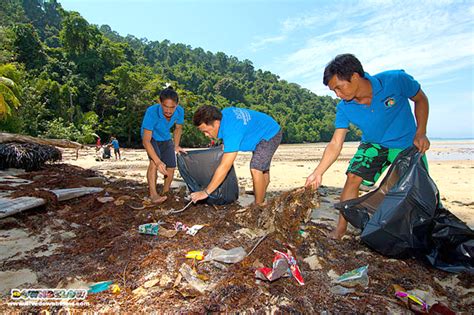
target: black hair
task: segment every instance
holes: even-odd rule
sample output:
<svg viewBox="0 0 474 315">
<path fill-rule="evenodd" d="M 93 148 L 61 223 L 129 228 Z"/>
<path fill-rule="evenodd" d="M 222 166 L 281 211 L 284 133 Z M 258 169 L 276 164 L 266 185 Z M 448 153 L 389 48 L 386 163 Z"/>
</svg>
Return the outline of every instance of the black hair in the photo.
<svg viewBox="0 0 474 315">
<path fill-rule="evenodd" d="M 324 71 L 323 82 L 326 87 L 335 74 L 340 80 L 344 80 L 350 82 L 353 73 L 359 73 L 360 77 L 364 77 L 364 71 L 361 62 L 352 54 L 340 54 L 335 57 L 332 61 L 328 63 Z"/>
<path fill-rule="evenodd" d="M 195 126 L 199 126 L 204 123 L 204 124 L 209 125 L 213 123 L 214 121 L 218 120 L 222 120 L 222 114 L 220 110 L 216 107 L 209 105 L 204 105 L 200 107 L 199 107 L 195 113 L 194 114 L 193 118 L 193 122 Z"/>
<path fill-rule="evenodd" d="M 171 99 L 177 103 L 179 102 L 179 98 L 177 93 L 173 88 L 172 86 L 168 86 L 160 92 L 159 99 L 161 104 L 164 100 L 169 99 Z"/>
</svg>

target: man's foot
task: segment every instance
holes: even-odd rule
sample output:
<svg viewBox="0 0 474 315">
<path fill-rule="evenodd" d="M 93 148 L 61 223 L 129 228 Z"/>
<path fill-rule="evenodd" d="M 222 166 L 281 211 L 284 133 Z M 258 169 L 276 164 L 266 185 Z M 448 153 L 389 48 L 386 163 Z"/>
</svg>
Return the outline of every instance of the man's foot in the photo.
<svg viewBox="0 0 474 315">
<path fill-rule="evenodd" d="M 153 197 L 151 198 L 151 202 L 156 205 L 161 204 L 166 201 L 168 197 L 166 196 L 156 196 L 158 197 Z"/>
<path fill-rule="evenodd" d="M 329 233 L 328 237 L 332 239 L 339 240 L 345 235 L 346 229 L 335 228 L 332 232 Z"/>
</svg>

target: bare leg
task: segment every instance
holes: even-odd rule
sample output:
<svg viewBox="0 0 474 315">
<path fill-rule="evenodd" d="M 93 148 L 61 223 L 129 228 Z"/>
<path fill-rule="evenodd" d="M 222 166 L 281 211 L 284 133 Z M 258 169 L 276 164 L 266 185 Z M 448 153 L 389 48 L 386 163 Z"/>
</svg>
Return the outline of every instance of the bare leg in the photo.
<svg viewBox="0 0 474 315">
<path fill-rule="evenodd" d="M 156 189 L 157 179 L 157 168 L 153 161 L 150 161 L 147 171 L 147 180 L 149 188 L 150 199 L 151 199 L 153 203 L 161 203 L 167 199 L 166 196 L 159 196 Z"/>
<path fill-rule="evenodd" d="M 268 189 L 268 188 L 270 181 L 270 172 L 269 170 L 264 172 L 263 173 L 265 181 L 265 193 Z"/>
<path fill-rule="evenodd" d="M 259 170 L 255 169 L 251 169 L 251 173 L 253 181 L 253 187 L 255 199 L 255 203 L 258 205 L 263 204 L 264 200 L 265 200 L 266 189 L 267 187 L 269 182 L 266 182 L 266 180 L 263 172 Z"/>
<path fill-rule="evenodd" d="M 147 171 L 147 182 L 148 182 L 150 198 L 157 198 L 158 194 L 156 189 L 157 179 L 157 168 L 153 161 L 150 161 Z"/>
<path fill-rule="evenodd" d="M 173 181 L 175 168 L 167 168 L 167 176 L 164 180 L 163 193 L 165 193 L 169 191 L 170 190 L 170 186 L 172 182 Z"/>
<path fill-rule="evenodd" d="M 362 183 L 363 179 L 360 177 L 348 172 L 346 181 L 342 192 L 340 198 L 340 202 L 356 198 L 358 197 L 360 184 Z M 347 222 L 343 216 L 339 213 L 339 218 L 337 226 L 330 234 L 330 237 L 336 239 L 341 239 L 345 233 L 347 229 Z"/>
</svg>

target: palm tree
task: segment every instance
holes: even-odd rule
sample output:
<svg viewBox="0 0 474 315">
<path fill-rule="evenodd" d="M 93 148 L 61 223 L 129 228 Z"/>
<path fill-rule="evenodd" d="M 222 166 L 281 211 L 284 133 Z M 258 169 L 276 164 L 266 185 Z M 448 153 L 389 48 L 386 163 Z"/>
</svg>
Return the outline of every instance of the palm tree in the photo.
<svg viewBox="0 0 474 315">
<path fill-rule="evenodd" d="M 11 114 L 12 108 L 17 108 L 20 106 L 20 102 L 17 97 L 17 93 L 16 85 L 13 80 L 6 77 L 0 75 L 0 119 L 5 117 Z"/>
</svg>

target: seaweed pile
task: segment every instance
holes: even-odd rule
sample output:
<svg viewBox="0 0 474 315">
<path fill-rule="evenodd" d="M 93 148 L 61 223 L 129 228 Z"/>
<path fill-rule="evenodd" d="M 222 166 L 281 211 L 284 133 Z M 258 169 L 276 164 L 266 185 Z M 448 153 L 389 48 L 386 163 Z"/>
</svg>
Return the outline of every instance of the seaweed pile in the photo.
<svg viewBox="0 0 474 315">
<path fill-rule="evenodd" d="M 474 276 L 466 274 L 455 275 L 431 268 L 413 259 L 398 260 L 388 259 L 366 248 L 357 235 L 349 234 L 343 242 L 326 238 L 326 231 L 330 228 L 325 221 L 320 222 L 308 221 L 310 211 L 319 211 L 319 195 L 312 191 L 296 190 L 279 194 L 265 206 L 244 208 L 236 204 L 223 206 L 193 205 L 182 213 L 169 215 L 169 210 L 182 208 L 187 202 L 185 190 L 175 190 L 164 204 L 157 206 L 143 206 L 148 187 L 137 181 L 104 179 L 103 192 L 16 215 L 0 223 L 0 233 L 12 228 L 25 230 L 31 235 L 40 235 L 47 227 L 51 232 L 51 237 L 56 248 L 51 255 L 37 255 L 34 249 L 22 257 L 9 259 L 0 264 L 0 271 L 28 269 L 37 275 L 36 288 L 55 288 L 80 281 L 87 282 L 112 281 L 120 287 L 120 292 L 115 294 L 110 290 L 88 295 L 86 308 L 74 308 L 78 312 L 136 313 L 141 312 L 180 313 L 204 313 L 208 312 L 305 313 L 322 312 L 359 314 L 404 312 L 407 308 L 395 299 L 392 284 L 399 284 L 408 290 L 417 289 L 430 291 L 453 310 L 468 312 L 474 307 L 472 287 Z M 32 193 L 45 184 L 50 188 L 71 188 L 85 185 L 90 178 L 99 174 L 65 164 L 45 166 L 41 171 L 28 173 L 18 176 L 35 182 L 17 187 L 23 194 Z M 272 265 L 275 250 L 284 251 L 290 248 L 304 276 L 305 285 L 301 286 L 293 278 L 282 278 L 271 282 L 255 279 L 255 268 Z M 262 232 L 267 235 L 254 251 L 237 264 L 201 262 L 185 258 L 187 252 L 198 250 L 207 252 L 216 246 L 225 250 L 242 247 L 249 252 L 261 238 Z M 369 264 L 369 281 L 368 287 L 358 287 L 355 292 L 344 295 L 333 292 L 333 279 L 346 272 Z M 178 221 L 188 226 L 197 224 L 205 226 L 194 236 L 179 231 L 172 237 L 139 234 L 138 225 L 160 221 L 162 229 L 173 230 Z M 193 290 L 193 283 L 181 275 L 184 264 L 195 271 L 206 290 Z M 8 305 L 9 297 L 0 295 L 0 314 L 19 310 Z M 39 312 L 43 308 L 32 306 L 21 308 L 22 312 Z M 56 313 L 67 309 L 56 306 L 49 311 Z M 330 194 L 335 194 L 336 188 L 327 188 Z M 112 201 L 99 201 L 106 196 Z"/>
<path fill-rule="evenodd" d="M 9 168 L 15 168 L 24 169 L 27 171 L 32 171 L 39 170 L 46 163 L 59 161 L 63 158 L 60 150 L 53 146 L 47 145 L 43 145 L 32 143 L 24 143 L 11 142 L 7 143 L 0 143 L 0 171 Z"/>
</svg>

